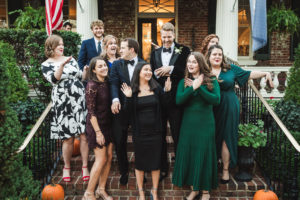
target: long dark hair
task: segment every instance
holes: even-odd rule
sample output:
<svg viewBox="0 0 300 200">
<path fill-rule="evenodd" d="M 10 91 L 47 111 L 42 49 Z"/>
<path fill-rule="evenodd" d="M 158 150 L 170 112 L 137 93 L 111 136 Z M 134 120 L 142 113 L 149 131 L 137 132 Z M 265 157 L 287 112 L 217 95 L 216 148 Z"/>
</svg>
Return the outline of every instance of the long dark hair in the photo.
<svg viewBox="0 0 300 200">
<path fill-rule="evenodd" d="M 231 68 L 229 64 L 226 63 L 223 50 L 222 46 L 221 46 L 217 44 L 216 45 L 212 45 L 208 50 L 207 54 L 206 55 L 206 59 L 207 63 L 211 70 L 211 67 L 212 69 L 209 59 L 213 50 L 216 49 L 220 49 L 222 51 L 222 55 L 221 70 L 225 72 Z"/>
<path fill-rule="evenodd" d="M 205 58 L 203 54 L 199 52 L 191 52 L 187 58 L 188 61 L 189 57 L 193 55 L 195 58 L 198 64 L 199 68 L 199 72 L 204 75 L 203 84 L 206 85 L 207 85 L 208 90 L 212 91 L 213 87 L 212 81 L 211 77 L 215 77 L 211 72 L 211 70 L 207 64 Z M 188 68 L 189 67 L 186 67 L 185 72 L 185 78 L 193 78 L 191 73 L 189 73 Z"/>
<path fill-rule="evenodd" d="M 134 70 L 134 71 L 131 83 L 132 92 L 135 93 L 141 92 L 140 91 L 139 87 L 140 85 L 140 73 L 142 69 L 145 65 L 150 65 L 149 63 L 145 62 L 138 62 Z M 152 91 L 157 88 L 159 84 L 151 77 L 151 78 L 148 83 L 151 91 Z"/>
<path fill-rule="evenodd" d="M 87 73 L 87 80 L 92 80 L 98 82 L 99 82 L 99 81 L 96 75 L 93 71 L 95 69 L 97 61 L 99 60 L 103 60 L 105 64 L 106 64 L 106 63 L 102 57 L 98 56 L 96 57 L 95 57 L 90 61 L 89 66 Z M 108 76 L 106 76 L 105 78 L 105 82 L 107 80 Z"/>
</svg>

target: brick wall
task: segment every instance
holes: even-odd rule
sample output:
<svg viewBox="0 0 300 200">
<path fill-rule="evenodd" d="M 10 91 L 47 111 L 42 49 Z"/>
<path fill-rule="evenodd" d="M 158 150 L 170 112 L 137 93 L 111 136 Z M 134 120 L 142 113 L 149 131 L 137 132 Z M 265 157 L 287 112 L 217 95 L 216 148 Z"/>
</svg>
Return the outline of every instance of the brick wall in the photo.
<svg viewBox="0 0 300 200">
<path fill-rule="evenodd" d="M 120 39 L 126 38 L 129 37 L 135 37 L 135 0 L 128 0 L 124 1 L 114 0 L 111 0 L 107 1 L 103 1 L 103 20 L 105 24 L 105 33 L 107 34 L 111 34 L 115 36 Z"/>
<path fill-rule="evenodd" d="M 193 42 L 195 46 L 195 50 L 199 50 L 201 45 L 201 43 L 204 38 L 208 33 L 208 0 L 201 0 L 197 1 L 191 0 L 178 0 L 178 42 L 192 48 L 192 46 Z M 193 39 L 193 35 L 194 33 L 194 37 Z"/>
</svg>

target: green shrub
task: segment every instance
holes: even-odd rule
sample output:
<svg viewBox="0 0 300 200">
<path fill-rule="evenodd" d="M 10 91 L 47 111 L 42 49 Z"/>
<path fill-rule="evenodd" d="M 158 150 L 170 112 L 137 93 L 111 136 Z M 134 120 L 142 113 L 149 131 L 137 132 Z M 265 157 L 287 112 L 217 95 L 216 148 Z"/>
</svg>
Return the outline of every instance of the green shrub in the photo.
<svg viewBox="0 0 300 200">
<path fill-rule="evenodd" d="M 292 67 L 290 69 L 287 83 L 288 83 L 285 93 L 284 100 L 289 101 L 293 101 L 300 105 L 300 44 L 299 44 L 295 52 L 295 60 Z"/>
<path fill-rule="evenodd" d="M 276 106 L 275 112 L 281 120 L 285 125 L 289 131 L 300 131 L 300 105 L 292 101 L 281 100 Z"/>
<path fill-rule="evenodd" d="M 7 65 L 7 67 L 9 74 L 9 79 L 11 80 L 10 84 L 11 94 L 8 99 L 9 102 L 14 103 L 21 100 L 21 101 L 26 99 L 29 91 L 28 85 L 26 81 L 22 76 L 22 74 L 20 70 L 17 65 L 15 57 L 15 53 L 13 49 L 10 45 L 6 43 L 0 42 L 0 55 L 1 59 L 6 60 L 4 61 Z"/>
<path fill-rule="evenodd" d="M 46 22 L 45 11 L 45 7 L 41 7 L 37 9 L 30 7 L 32 6 L 28 6 L 23 9 L 25 10 L 16 10 L 9 13 L 9 14 L 13 14 L 18 13 L 19 15 L 16 19 L 14 23 L 15 27 L 21 29 L 44 29 L 45 27 Z"/>
</svg>

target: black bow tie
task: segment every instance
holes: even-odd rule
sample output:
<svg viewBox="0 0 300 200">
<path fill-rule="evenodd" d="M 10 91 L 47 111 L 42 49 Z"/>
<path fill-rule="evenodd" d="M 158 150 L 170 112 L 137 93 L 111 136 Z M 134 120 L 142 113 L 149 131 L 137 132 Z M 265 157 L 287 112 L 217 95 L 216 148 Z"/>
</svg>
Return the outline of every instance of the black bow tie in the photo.
<svg viewBox="0 0 300 200">
<path fill-rule="evenodd" d="M 133 66 L 135 62 L 134 60 L 125 60 L 125 63 L 128 65 L 129 64 Z"/>
<path fill-rule="evenodd" d="M 163 52 L 167 52 L 171 53 L 171 48 L 163 48 Z"/>
</svg>

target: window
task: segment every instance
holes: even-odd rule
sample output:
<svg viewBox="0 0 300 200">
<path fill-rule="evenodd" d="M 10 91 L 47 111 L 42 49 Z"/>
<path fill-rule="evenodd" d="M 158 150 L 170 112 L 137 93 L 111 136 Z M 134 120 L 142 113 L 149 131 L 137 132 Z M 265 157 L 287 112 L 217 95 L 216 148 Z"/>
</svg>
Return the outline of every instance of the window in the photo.
<svg viewBox="0 0 300 200">
<path fill-rule="evenodd" d="M 139 13 L 174 13 L 175 11 L 175 0 L 139 0 Z"/>
<path fill-rule="evenodd" d="M 0 28 L 6 27 L 7 25 L 7 5 L 6 0 L 0 0 Z"/>
<path fill-rule="evenodd" d="M 251 52 L 251 27 L 250 29 L 251 23 L 250 6 L 248 0 L 242 0 L 240 1 L 239 2 L 238 22 L 238 56 L 250 56 Z"/>
</svg>

